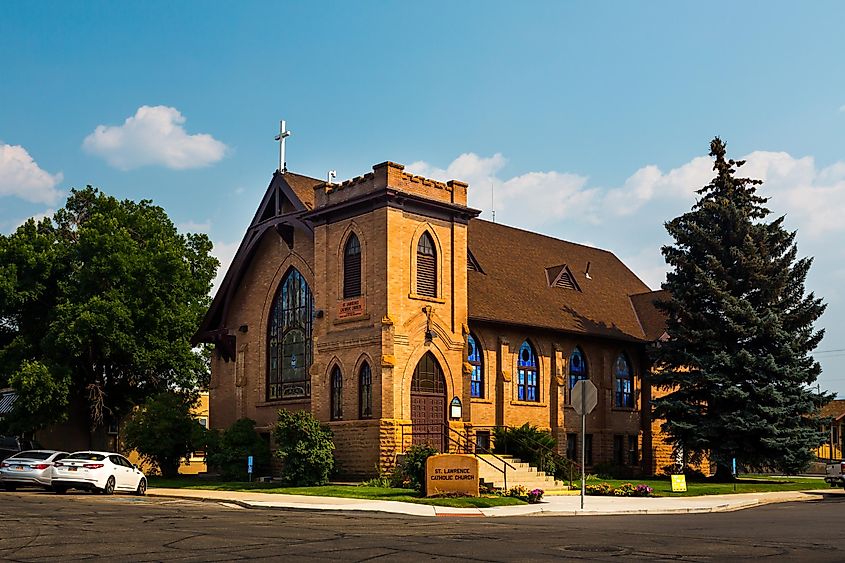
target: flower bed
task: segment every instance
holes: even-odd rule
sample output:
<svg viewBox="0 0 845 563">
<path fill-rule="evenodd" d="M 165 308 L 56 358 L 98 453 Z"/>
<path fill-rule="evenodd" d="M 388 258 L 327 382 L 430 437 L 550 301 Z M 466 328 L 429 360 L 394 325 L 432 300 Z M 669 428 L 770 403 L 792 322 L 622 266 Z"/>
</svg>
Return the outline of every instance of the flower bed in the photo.
<svg viewBox="0 0 845 563">
<path fill-rule="evenodd" d="M 504 496 L 518 498 L 531 504 L 539 503 L 542 499 L 544 494 L 544 490 L 537 488 L 529 491 L 524 485 L 517 485 L 510 488 L 502 494 Z"/>
<path fill-rule="evenodd" d="M 603 482 L 596 485 L 586 485 L 586 494 L 596 496 L 609 496 L 632 497 L 648 497 L 653 496 L 653 488 L 644 484 L 635 485 L 631 483 L 625 483 L 615 488 L 607 483 Z"/>
</svg>

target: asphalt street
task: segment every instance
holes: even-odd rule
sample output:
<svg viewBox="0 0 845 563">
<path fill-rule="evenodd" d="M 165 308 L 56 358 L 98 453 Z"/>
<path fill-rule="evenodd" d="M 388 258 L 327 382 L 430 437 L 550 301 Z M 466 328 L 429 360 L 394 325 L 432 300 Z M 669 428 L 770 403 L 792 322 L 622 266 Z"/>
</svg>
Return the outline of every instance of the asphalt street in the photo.
<svg viewBox="0 0 845 563">
<path fill-rule="evenodd" d="M 250 559 L 297 561 L 402 561 L 439 560 L 482 561 L 588 560 L 607 561 L 734 561 L 763 558 L 781 561 L 845 561 L 845 542 L 841 528 L 845 505 L 845 495 L 830 495 L 822 500 L 769 505 L 730 513 L 645 516 L 480 518 L 424 518 L 368 513 L 280 510 L 253 510 L 219 503 L 78 493 L 63 496 L 37 491 L 0 494 L 0 560 L 17 561 L 108 559 L 115 561 L 224 561 Z"/>
</svg>

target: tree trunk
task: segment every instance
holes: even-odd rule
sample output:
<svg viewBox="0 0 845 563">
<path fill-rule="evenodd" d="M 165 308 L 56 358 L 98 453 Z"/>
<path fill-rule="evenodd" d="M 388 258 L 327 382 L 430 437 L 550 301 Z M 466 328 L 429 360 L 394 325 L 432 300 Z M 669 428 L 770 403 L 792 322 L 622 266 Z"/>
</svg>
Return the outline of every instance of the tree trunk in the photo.
<svg viewBox="0 0 845 563">
<path fill-rule="evenodd" d="M 731 482 L 735 480 L 735 478 L 732 473 L 731 467 L 726 465 L 718 464 L 716 472 L 713 479 L 718 482 Z"/>
</svg>

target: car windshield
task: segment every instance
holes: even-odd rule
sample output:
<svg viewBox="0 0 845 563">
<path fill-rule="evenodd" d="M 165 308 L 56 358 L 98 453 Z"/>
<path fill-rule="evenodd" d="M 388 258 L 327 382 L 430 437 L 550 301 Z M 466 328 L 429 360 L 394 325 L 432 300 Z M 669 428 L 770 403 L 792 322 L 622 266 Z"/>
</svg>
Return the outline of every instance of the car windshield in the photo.
<svg viewBox="0 0 845 563">
<path fill-rule="evenodd" d="M 52 452 L 36 451 L 24 451 L 14 455 L 9 459 L 18 458 L 22 458 L 34 460 L 45 460 L 49 458 L 52 454 Z"/>
<path fill-rule="evenodd" d="M 105 459 L 105 456 L 100 454 L 88 452 L 78 452 L 70 455 L 64 459 L 69 460 L 74 460 L 97 461 L 101 461 Z"/>
</svg>

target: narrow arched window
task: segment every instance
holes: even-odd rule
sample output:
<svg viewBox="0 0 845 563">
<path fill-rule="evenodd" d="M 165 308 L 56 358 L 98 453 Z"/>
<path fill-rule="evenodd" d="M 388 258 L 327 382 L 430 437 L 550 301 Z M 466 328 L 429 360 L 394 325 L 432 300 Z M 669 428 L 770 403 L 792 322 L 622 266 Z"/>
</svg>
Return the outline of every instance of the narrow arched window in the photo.
<svg viewBox="0 0 845 563">
<path fill-rule="evenodd" d="M 331 373 L 331 386 L 330 390 L 331 400 L 331 420 L 341 420 L 343 417 L 343 381 L 341 371 L 339 367 L 335 366 Z"/>
<path fill-rule="evenodd" d="M 368 363 L 364 362 L 360 368 L 359 379 L 359 416 L 363 419 L 372 418 L 372 404 L 373 400 L 372 395 L 372 378 L 371 369 Z"/>
<path fill-rule="evenodd" d="M 298 270 L 290 268 L 284 277 L 276 293 L 268 322 L 268 364 L 266 394 L 268 400 L 309 397 L 311 391 L 309 371 L 312 361 L 312 324 L 314 312 L 312 295 L 309 286 Z"/>
<path fill-rule="evenodd" d="M 589 376 L 586 362 L 584 354 L 580 347 L 576 347 L 573 351 L 569 359 L 569 388 L 572 389 L 579 380 L 589 379 Z"/>
<path fill-rule="evenodd" d="M 344 267 L 343 290 L 343 298 L 348 299 L 361 296 L 361 249 L 358 237 L 353 232 L 348 239 L 344 251 Z"/>
<path fill-rule="evenodd" d="M 417 247 L 417 278 L 416 283 L 418 295 L 432 297 L 437 297 L 437 265 L 436 252 L 433 240 L 428 232 L 424 232 L 419 240 Z"/>
<path fill-rule="evenodd" d="M 471 397 L 476 398 L 484 398 L 482 352 L 478 346 L 477 341 L 470 333 L 467 338 L 467 363 L 473 368 L 470 373 Z"/>
<path fill-rule="evenodd" d="M 615 394 L 615 406 L 622 408 L 634 408 L 633 393 L 633 377 L 630 363 L 626 355 L 622 353 L 617 358 L 614 364 Z"/>
<path fill-rule="evenodd" d="M 530 343 L 527 340 L 521 345 L 518 356 L 518 371 L 517 390 L 518 400 L 527 401 L 539 401 L 538 371 L 536 354 Z"/>
</svg>

